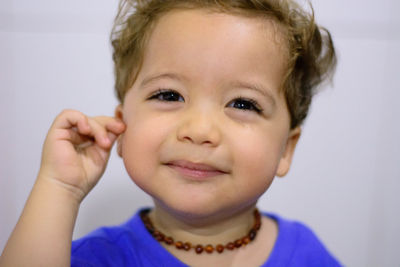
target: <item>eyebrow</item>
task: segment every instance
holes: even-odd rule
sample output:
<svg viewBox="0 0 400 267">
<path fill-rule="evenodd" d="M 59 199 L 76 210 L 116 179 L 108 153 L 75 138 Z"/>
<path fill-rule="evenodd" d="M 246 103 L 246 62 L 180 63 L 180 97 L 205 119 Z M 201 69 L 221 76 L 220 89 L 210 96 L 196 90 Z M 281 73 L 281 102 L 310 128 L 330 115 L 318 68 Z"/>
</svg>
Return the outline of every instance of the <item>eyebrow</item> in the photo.
<svg viewBox="0 0 400 267">
<path fill-rule="evenodd" d="M 142 87 L 156 80 L 157 80 L 161 79 L 166 78 L 174 80 L 182 81 L 187 79 L 178 74 L 174 73 L 160 73 L 162 74 L 158 74 L 152 75 L 144 79 L 141 83 L 141 87 Z"/>
<path fill-rule="evenodd" d="M 249 89 L 257 92 L 266 97 L 271 104 L 275 107 L 276 105 L 276 101 L 269 89 L 264 86 L 260 84 L 255 83 L 251 83 L 242 81 L 235 81 L 231 84 L 233 87 L 244 88 Z"/>
</svg>

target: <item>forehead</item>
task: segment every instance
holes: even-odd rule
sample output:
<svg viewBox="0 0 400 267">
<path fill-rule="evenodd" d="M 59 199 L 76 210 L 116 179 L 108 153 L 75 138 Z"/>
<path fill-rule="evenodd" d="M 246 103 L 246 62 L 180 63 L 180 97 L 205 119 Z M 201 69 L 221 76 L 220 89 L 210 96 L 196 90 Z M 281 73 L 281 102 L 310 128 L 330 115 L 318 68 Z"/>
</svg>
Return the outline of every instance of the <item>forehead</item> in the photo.
<svg viewBox="0 0 400 267">
<path fill-rule="evenodd" d="M 233 75 L 250 76 L 263 74 L 267 80 L 282 79 L 286 70 L 287 54 L 287 47 L 281 27 L 271 19 L 264 18 L 235 15 L 207 10 L 173 10 L 160 17 L 155 26 L 144 51 L 144 57 L 142 71 L 146 72 L 154 70 L 166 71 L 165 68 L 188 72 L 203 79 L 225 78 Z"/>
</svg>

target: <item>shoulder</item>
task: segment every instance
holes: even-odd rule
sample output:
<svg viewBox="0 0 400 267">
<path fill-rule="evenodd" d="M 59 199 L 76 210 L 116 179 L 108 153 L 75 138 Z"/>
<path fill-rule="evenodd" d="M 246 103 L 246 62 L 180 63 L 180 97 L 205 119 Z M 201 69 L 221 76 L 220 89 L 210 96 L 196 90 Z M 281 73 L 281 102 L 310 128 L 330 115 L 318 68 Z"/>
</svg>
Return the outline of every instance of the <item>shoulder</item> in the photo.
<svg viewBox="0 0 400 267">
<path fill-rule="evenodd" d="M 148 233 L 140 217 L 140 213 L 146 209 L 141 209 L 126 222 L 118 226 L 104 227 L 98 229 L 84 237 L 72 242 L 71 257 L 71 266 L 97 266 L 95 267 L 104 266 L 186 266 L 171 255 Z"/>
<path fill-rule="evenodd" d="M 137 239 L 134 229 L 135 219 L 138 215 L 136 214 L 125 223 L 117 226 L 102 227 L 79 239 L 72 242 L 71 255 L 71 266 L 107 266 L 110 260 L 121 259 L 127 258 L 128 251 L 128 247 L 124 246 L 124 243 L 129 242 L 131 246 L 135 244 L 135 239 Z M 124 266 L 124 262 L 114 262 L 115 264 L 119 263 Z"/>
<path fill-rule="evenodd" d="M 310 228 L 301 222 L 285 219 L 275 214 L 263 213 L 267 216 L 276 221 L 279 230 L 277 239 L 272 252 L 265 266 L 341 266 L 339 262 L 336 260 Z"/>
<path fill-rule="evenodd" d="M 71 266 L 142 266 L 145 264 L 151 263 L 151 259 L 147 259 L 144 255 L 147 254 L 142 252 L 148 248 L 142 246 L 143 240 L 149 239 L 148 234 L 143 225 L 140 218 L 141 209 L 137 213 L 132 216 L 129 220 L 122 224 L 116 226 L 102 227 L 79 239 L 72 242 L 71 255 Z"/>
</svg>

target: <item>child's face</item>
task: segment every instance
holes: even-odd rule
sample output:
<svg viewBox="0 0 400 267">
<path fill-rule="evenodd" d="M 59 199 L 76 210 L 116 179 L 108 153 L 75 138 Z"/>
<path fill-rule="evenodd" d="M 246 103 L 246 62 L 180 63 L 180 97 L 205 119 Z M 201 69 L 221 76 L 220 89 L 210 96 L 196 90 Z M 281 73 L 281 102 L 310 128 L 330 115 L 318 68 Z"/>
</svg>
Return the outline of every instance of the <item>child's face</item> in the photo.
<svg viewBox="0 0 400 267">
<path fill-rule="evenodd" d="M 184 212 L 199 216 L 231 213 L 247 207 L 252 207 L 270 185 L 275 175 L 284 175 L 288 170 L 293 152 L 299 133 L 298 129 L 290 130 L 290 119 L 284 96 L 279 90 L 285 73 L 285 49 L 278 28 L 268 21 L 197 10 L 171 12 L 161 18 L 154 30 L 145 51 L 143 65 L 135 83 L 125 97 L 124 105 L 117 109 L 117 115 L 125 121 L 127 129 L 119 143 L 120 149 L 127 171 L 137 185 L 153 197 L 156 203 L 175 212 Z M 186 165 L 191 163 L 207 165 L 209 170 L 194 170 Z"/>
</svg>

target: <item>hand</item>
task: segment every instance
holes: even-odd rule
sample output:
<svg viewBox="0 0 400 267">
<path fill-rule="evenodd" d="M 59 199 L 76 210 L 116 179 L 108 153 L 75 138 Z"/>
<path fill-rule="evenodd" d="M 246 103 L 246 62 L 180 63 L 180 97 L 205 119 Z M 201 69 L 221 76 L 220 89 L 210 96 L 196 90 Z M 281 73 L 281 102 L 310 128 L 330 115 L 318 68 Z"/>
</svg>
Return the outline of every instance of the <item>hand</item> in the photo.
<svg viewBox="0 0 400 267">
<path fill-rule="evenodd" d="M 88 117 L 78 111 L 70 110 L 65 110 L 57 116 L 48 133 L 43 148 L 41 166 L 38 179 L 50 179 L 60 186 L 73 192 L 80 203 L 96 184 L 104 172 L 107 164 L 111 148 L 117 137 L 126 130 L 123 122 L 111 117 Z"/>
</svg>

